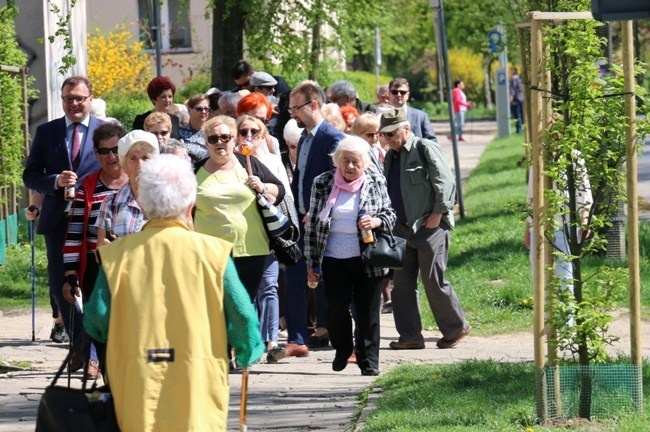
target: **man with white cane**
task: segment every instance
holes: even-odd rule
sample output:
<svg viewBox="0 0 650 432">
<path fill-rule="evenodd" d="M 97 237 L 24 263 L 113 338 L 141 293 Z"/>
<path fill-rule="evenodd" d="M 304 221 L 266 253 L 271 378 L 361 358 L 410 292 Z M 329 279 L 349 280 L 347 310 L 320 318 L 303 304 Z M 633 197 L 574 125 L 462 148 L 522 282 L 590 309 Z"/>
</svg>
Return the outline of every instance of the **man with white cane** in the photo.
<svg viewBox="0 0 650 432">
<path fill-rule="evenodd" d="M 84 308 L 84 326 L 89 336 L 107 344 L 106 370 L 115 403 L 115 413 L 121 430 L 145 431 L 160 430 L 226 430 L 229 398 L 228 369 L 228 343 L 234 347 L 237 363 L 246 369 L 264 354 L 265 346 L 261 339 L 257 314 L 230 258 L 232 244 L 221 239 L 192 231 L 192 209 L 196 198 L 197 182 L 189 162 L 174 155 L 159 155 L 142 167 L 138 179 L 138 203 L 149 220 L 140 232 L 120 238 L 97 249 L 101 265 L 94 290 Z"/>
</svg>

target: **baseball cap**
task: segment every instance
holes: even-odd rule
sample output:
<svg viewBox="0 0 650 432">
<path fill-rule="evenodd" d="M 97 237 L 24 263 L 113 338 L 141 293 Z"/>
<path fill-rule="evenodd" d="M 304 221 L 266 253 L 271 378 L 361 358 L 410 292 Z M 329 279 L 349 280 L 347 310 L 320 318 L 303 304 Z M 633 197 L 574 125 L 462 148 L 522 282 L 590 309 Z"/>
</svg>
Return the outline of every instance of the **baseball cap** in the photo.
<svg viewBox="0 0 650 432">
<path fill-rule="evenodd" d="M 154 155 L 159 155 L 159 144 L 158 140 L 154 134 L 141 130 L 134 130 L 127 134 L 118 141 L 118 154 L 120 162 L 122 163 L 130 148 L 135 144 L 141 142 L 148 144 L 151 148 Z"/>
</svg>

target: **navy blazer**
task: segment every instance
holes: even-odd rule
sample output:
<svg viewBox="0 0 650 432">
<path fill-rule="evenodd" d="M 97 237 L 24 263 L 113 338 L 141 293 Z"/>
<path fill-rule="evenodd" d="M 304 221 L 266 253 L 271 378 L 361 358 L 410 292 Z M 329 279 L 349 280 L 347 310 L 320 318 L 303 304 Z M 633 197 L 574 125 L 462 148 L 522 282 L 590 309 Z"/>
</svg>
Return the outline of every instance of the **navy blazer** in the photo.
<svg viewBox="0 0 650 432">
<path fill-rule="evenodd" d="M 330 155 L 335 150 L 339 143 L 345 136 L 342 132 L 330 125 L 327 121 L 323 121 L 319 127 L 316 134 L 313 139 L 308 155 L 302 182 L 303 190 L 303 202 L 307 211 L 309 209 L 311 190 L 314 178 L 321 174 L 334 168 L 332 159 Z M 296 164 L 296 168 L 292 178 L 291 189 L 294 197 L 297 212 L 301 214 L 298 201 L 299 193 L 299 183 L 301 175 L 298 169 L 299 164 L 297 159 Z M 297 151 L 298 159 L 300 156 L 300 150 L 306 134 L 300 139 Z"/>
<path fill-rule="evenodd" d="M 55 189 L 55 180 L 58 174 L 65 170 L 73 170 L 69 152 L 66 145 L 66 127 L 65 116 L 40 125 L 36 130 L 23 174 L 23 180 L 26 187 L 41 192 L 44 196 L 38 228 L 40 234 L 52 234 L 59 229 L 65 229 L 67 221 L 64 215 L 66 204 L 63 194 L 63 188 Z M 100 166 L 94 154 L 92 137 L 95 129 L 102 121 L 90 115 L 87 132 L 81 144 L 79 166 L 76 172 L 78 177 L 77 189 L 81 184 L 85 176 L 99 170 Z"/>
<path fill-rule="evenodd" d="M 407 118 L 410 124 L 411 131 L 418 137 L 423 138 L 430 139 L 436 141 L 436 136 L 431 126 L 430 120 L 425 112 L 414 108 L 408 105 L 407 112 Z"/>
</svg>

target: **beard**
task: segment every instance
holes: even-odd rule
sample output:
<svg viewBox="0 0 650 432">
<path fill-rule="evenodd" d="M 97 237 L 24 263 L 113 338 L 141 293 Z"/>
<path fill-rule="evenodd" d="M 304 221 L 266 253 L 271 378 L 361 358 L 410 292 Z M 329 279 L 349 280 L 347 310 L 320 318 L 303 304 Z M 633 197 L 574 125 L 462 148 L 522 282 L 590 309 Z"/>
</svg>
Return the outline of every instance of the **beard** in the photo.
<svg viewBox="0 0 650 432">
<path fill-rule="evenodd" d="M 305 124 L 298 118 L 295 118 L 297 125 L 300 128 L 305 128 Z"/>
</svg>

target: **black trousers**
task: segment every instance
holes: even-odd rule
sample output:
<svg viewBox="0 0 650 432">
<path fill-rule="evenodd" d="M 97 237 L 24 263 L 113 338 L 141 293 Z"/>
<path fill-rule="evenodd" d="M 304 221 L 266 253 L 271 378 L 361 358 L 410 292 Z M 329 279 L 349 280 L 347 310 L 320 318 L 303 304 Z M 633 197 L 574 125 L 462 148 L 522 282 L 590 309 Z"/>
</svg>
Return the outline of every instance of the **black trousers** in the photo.
<svg viewBox="0 0 650 432">
<path fill-rule="evenodd" d="M 341 259 L 324 257 L 322 264 L 322 274 L 325 285 L 325 294 L 328 302 L 327 311 L 328 330 L 331 344 L 341 356 L 350 356 L 355 349 L 357 364 L 361 370 L 368 368 L 378 368 L 379 360 L 380 326 L 381 286 L 382 277 L 369 277 L 364 274 L 360 257 Z M 356 348 L 353 342 L 352 319 L 350 311 L 350 305 L 353 300 L 356 310 L 356 325 L 359 335 Z"/>
</svg>

